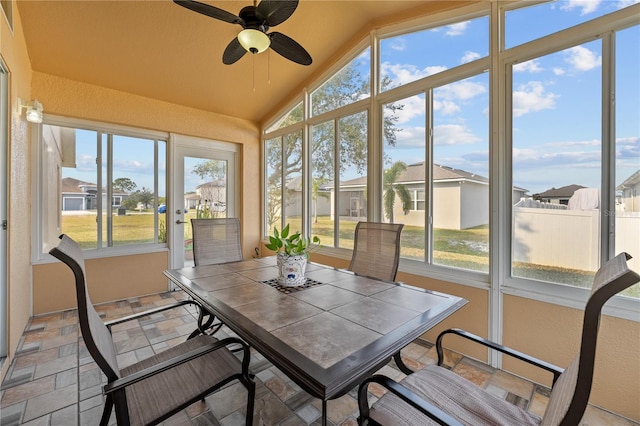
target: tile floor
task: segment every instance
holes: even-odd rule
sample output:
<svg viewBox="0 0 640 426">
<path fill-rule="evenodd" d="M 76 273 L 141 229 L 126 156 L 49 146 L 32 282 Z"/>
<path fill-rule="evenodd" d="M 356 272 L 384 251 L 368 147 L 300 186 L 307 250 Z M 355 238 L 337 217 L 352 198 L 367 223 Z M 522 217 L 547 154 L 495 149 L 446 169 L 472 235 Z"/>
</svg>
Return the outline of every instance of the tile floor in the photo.
<svg viewBox="0 0 640 426">
<path fill-rule="evenodd" d="M 23 335 L 15 358 L 9 368 L 0 391 L 0 424 L 4 426 L 19 425 L 98 425 L 104 403 L 100 388 L 106 381 L 84 347 L 79 331 L 76 310 L 63 312 L 32 318 Z M 257 381 L 255 425 L 319 425 L 321 401 L 309 396 L 255 351 L 250 364 Z M 195 313 L 187 308 L 179 308 L 116 327 L 112 331 L 121 368 L 180 342 L 193 330 L 196 319 Z M 447 363 L 456 372 L 496 395 L 537 414 L 542 414 L 548 398 L 548 389 L 454 353 L 448 353 Z M 164 422 L 165 425 L 244 425 L 244 389 L 239 383 L 229 386 L 206 398 L 205 402 L 196 403 Z M 105 321 L 143 310 L 171 303 L 186 296 L 181 292 L 171 292 L 95 306 Z M 345 396 L 328 402 L 328 418 L 331 425 L 355 425 L 358 413 L 355 389 Z M 408 366 L 416 369 L 435 362 L 435 351 L 428 342 L 417 341 L 403 350 L 402 354 Z M 583 421 L 583 425 L 640 425 L 590 406 Z M 391 362 L 380 371 L 398 380 L 404 376 Z M 381 388 L 369 386 L 374 398 L 380 395 Z M 115 425 L 115 416 L 111 415 L 111 423 Z M 222 333 L 231 333 L 223 328 Z"/>
</svg>

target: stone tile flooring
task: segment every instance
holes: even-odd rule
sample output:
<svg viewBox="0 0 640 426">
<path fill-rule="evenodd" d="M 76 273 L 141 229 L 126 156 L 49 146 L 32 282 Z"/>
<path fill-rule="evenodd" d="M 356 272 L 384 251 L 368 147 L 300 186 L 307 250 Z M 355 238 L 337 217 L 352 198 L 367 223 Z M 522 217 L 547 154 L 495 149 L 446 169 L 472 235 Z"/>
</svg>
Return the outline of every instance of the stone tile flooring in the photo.
<svg viewBox="0 0 640 426">
<path fill-rule="evenodd" d="M 89 355 L 81 339 L 75 309 L 63 312 L 32 318 L 21 339 L 16 356 L 8 370 L 0 391 L 0 424 L 4 426 L 19 425 L 98 425 L 104 402 L 101 389 L 106 380 Z M 321 401 L 308 395 L 258 353 L 252 352 L 251 368 L 257 381 L 255 425 L 320 425 Z M 193 330 L 196 319 L 195 311 L 188 308 L 179 308 L 113 327 L 113 336 L 121 368 L 185 340 L 186 336 Z M 539 415 L 543 414 L 548 398 L 548 389 L 449 351 L 446 363 L 456 372 L 494 394 Z M 239 384 L 233 384 L 205 398 L 205 402 L 197 402 L 163 423 L 166 425 L 244 425 L 245 389 Z M 181 292 L 171 292 L 95 306 L 104 320 L 109 320 L 150 308 L 172 303 L 186 296 Z M 343 397 L 328 402 L 328 418 L 331 425 L 355 425 L 358 412 L 355 389 Z M 416 341 L 401 351 L 407 365 L 414 369 L 435 362 L 435 351 L 428 342 Z M 639 425 L 594 407 L 589 406 L 582 425 Z M 404 376 L 391 362 L 380 371 L 398 381 Z M 380 395 L 381 389 L 370 385 L 373 400 Z M 228 329 L 223 328 L 220 333 L 231 334 Z M 111 416 L 111 424 L 115 424 L 115 415 Z"/>
</svg>

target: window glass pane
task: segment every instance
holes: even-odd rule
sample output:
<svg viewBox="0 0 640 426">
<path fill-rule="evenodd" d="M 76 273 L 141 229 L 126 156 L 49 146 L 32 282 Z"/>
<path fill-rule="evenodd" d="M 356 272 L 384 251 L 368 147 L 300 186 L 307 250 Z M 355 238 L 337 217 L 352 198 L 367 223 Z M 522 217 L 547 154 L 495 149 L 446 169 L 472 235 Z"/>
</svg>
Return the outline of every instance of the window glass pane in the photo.
<svg viewBox="0 0 640 426">
<path fill-rule="evenodd" d="M 383 206 L 382 216 L 384 221 L 394 223 L 404 223 L 401 239 L 401 257 L 424 260 L 425 256 L 425 210 L 413 210 L 412 193 L 425 191 L 426 170 L 425 165 L 426 139 L 425 133 L 426 115 L 425 94 L 420 94 L 402 100 L 383 105 L 383 126 L 384 140 L 383 155 L 384 161 L 382 194 Z"/>
<path fill-rule="evenodd" d="M 367 166 L 368 144 L 367 130 L 368 116 L 367 112 L 361 112 L 356 114 L 338 119 L 338 126 L 340 169 L 340 189 L 336 209 L 340 217 L 339 228 L 339 247 L 353 248 L 355 228 L 357 221 L 367 221 L 366 178 Z"/>
<path fill-rule="evenodd" d="M 166 242 L 166 223 L 160 223 L 158 218 L 156 197 L 162 194 L 163 200 L 166 193 L 166 141 L 137 137 L 132 137 L 88 130 L 45 125 L 43 131 L 44 154 L 42 175 L 43 180 L 41 200 L 46 212 L 42 214 L 43 242 L 43 252 L 53 244 L 52 236 L 54 231 L 66 234 L 78 242 L 83 249 L 100 249 L 115 246 L 162 243 Z"/>
<path fill-rule="evenodd" d="M 566 0 L 558 0 L 531 6 L 505 11 L 505 47 L 510 48 L 559 31 L 596 18 L 633 4 L 633 1 Z"/>
<path fill-rule="evenodd" d="M 290 227 L 290 234 L 296 232 L 302 232 L 302 195 L 303 191 L 302 180 L 302 132 L 297 132 L 283 136 L 286 166 L 285 173 L 284 209 L 285 213 L 285 227 L 288 223 Z"/>
<path fill-rule="evenodd" d="M 301 101 L 292 109 L 266 130 L 267 134 L 268 133 L 277 129 L 283 128 L 293 124 L 301 122 L 303 119 L 303 105 Z"/>
<path fill-rule="evenodd" d="M 281 230 L 282 206 L 282 138 L 278 137 L 266 141 L 266 178 L 267 182 L 266 189 L 266 228 L 267 235 L 272 234 L 274 226 Z"/>
<path fill-rule="evenodd" d="M 166 159 L 166 141 L 157 141 L 158 149 L 158 194 L 158 199 L 157 201 L 158 207 L 164 205 L 166 210 L 166 189 L 167 177 L 166 172 L 167 168 Z M 167 243 L 167 237 L 166 214 L 158 214 L 158 243 Z"/>
<path fill-rule="evenodd" d="M 488 140 L 489 74 L 485 73 L 471 78 L 456 82 L 434 89 L 433 120 L 433 239 L 432 262 L 439 265 L 488 272 L 489 250 L 489 185 Z"/>
<path fill-rule="evenodd" d="M 311 94 L 311 113 L 313 116 L 345 106 L 362 99 L 369 97 L 370 93 L 370 48 L 366 48 L 363 52 Z"/>
<path fill-rule="evenodd" d="M 616 168 L 615 172 L 616 196 L 615 227 L 615 254 L 625 251 L 634 256 L 629 261 L 629 267 L 636 271 L 640 271 L 640 208 L 640 128 L 637 121 L 640 116 L 640 58 L 640 50 L 637 45 L 640 38 L 640 26 L 636 26 L 616 33 L 616 122 Z M 623 294 L 634 297 L 640 297 L 640 283 L 626 290 Z"/>
<path fill-rule="evenodd" d="M 97 249 L 97 228 L 96 224 L 97 204 L 97 147 L 98 133 L 93 131 L 44 125 L 49 131 L 43 131 L 43 138 L 46 142 L 48 135 L 59 135 L 62 149 L 62 157 L 57 164 L 61 164 L 61 232 L 76 240 L 83 249 Z M 50 202 L 46 205 L 58 205 Z"/>
<path fill-rule="evenodd" d="M 536 67 L 517 65 L 513 67 L 512 115 L 513 119 L 513 187 L 512 272 L 513 276 L 563 284 L 590 287 L 595 272 L 600 264 L 600 216 L 599 193 L 601 186 L 601 108 L 602 98 L 601 41 L 597 40 L 528 61 Z"/>
<path fill-rule="evenodd" d="M 387 38 L 380 40 L 380 92 L 406 84 L 474 60 L 488 56 L 489 42 L 489 21 L 487 16 L 438 27 Z"/>
<path fill-rule="evenodd" d="M 326 247 L 335 247 L 334 239 L 335 219 L 332 213 L 335 169 L 335 131 L 334 120 L 311 127 L 311 165 L 312 169 L 311 196 L 311 235 L 320 237 L 321 244 Z"/>
<path fill-rule="evenodd" d="M 126 212 L 126 206 L 133 207 L 130 202 L 120 206 L 115 206 L 104 197 L 105 211 L 112 215 L 112 246 L 132 244 L 151 243 L 155 241 L 155 216 L 156 212 L 155 175 L 154 161 L 155 157 L 155 140 L 113 135 L 113 149 L 112 194 L 127 198 L 136 198 L 136 207 Z"/>
</svg>

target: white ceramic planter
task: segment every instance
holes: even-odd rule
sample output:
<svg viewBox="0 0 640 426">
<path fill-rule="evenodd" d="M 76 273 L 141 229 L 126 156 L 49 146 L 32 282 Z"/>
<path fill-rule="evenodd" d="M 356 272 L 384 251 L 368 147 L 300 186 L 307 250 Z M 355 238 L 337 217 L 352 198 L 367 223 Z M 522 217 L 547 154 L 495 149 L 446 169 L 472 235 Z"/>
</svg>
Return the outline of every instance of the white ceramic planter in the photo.
<svg viewBox="0 0 640 426">
<path fill-rule="evenodd" d="M 278 253 L 277 258 L 277 264 L 279 272 L 279 277 L 278 277 L 280 285 L 290 287 L 303 285 L 306 281 L 305 273 L 307 262 L 307 258 L 305 255 L 289 256 L 283 253 Z"/>
</svg>

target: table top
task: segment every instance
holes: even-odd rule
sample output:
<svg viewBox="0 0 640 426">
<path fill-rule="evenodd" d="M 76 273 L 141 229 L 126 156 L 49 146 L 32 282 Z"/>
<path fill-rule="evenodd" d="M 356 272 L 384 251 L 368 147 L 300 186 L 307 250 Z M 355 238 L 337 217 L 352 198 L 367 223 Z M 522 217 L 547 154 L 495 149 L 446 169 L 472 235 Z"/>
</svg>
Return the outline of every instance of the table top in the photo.
<svg viewBox="0 0 640 426">
<path fill-rule="evenodd" d="M 356 275 L 350 272 L 314 263 L 307 264 L 308 283 L 304 287 L 284 288 L 277 285 L 277 271 L 275 256 L 218 265 L 201 266 L 170 270 L 164 272 L 169 279 L 222 320 L 225 324 L 311 395 L 326 400 L 338 397 L 350 390 L 363 379 L 383 366 L 394 354 L 467 303 L 465 299 L 398 283 L 385 282 Z"/>
</svg>

